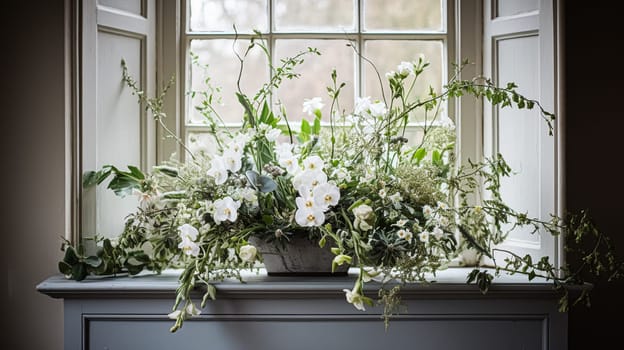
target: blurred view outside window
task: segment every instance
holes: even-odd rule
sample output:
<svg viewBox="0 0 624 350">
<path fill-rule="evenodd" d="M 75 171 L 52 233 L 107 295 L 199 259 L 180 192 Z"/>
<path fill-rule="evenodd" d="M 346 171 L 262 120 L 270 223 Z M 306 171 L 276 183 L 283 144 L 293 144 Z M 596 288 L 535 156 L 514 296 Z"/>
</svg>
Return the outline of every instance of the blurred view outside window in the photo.
<svg viewBox="0 0 624 350">
<path fill-rule="evenodd" d="M 184 42 L 187 55 L 184 78 L 186 91 L 206 91 L 212 95 L 216 111 L 227 125 L 234 127 L 240 124 L 243 112 L 235 96 L 239 65 L 234 50 L 242 55 L 247 47 L 254 30 L 261 32 L 275 65 L 279 65 L 281 58 L 292 56 L 309 47 L 318 48 L 322 56 L 306 56 L 305 61 L 296 71 L 302 75 L 299 79 L 285 81 L 273 97 L 273 104 L 282 104 L 290 121 L 296 122 L 307 116 L 302 111 L 303 100 L 321 96 L 325 104 L 322 113 L 325 122 L 329 116 L 330 101 L 326 87 L 331 85 L 331 70 L 336 69 L 339 82 L 347 83 L 340 97 L 340 110 L 351 111 L 356 96 L 370 96 L 372 100 L 382 100 L 379 79 L 372 66 L 359 56 L 357 52 L 374 63 L 385 82 L 385 72 L 395 70 L 399 62 L 417 60 L 422 53 L 431 64 L 413 90 L 424 96 L 431 87 L 439 91 L 447 74 L 447 0 L 187 0 L 185 10 Z M 203 97 L 198 94 L 187 94 L 185 104 L 185 134 L 190 145 L 206 147 L 211 143 L 208 127 L 202 114 L 196 107 Z M 267 59 L 260 49 L 255 49 L 246 57 L 241 85 L 244 94 L 253 95 L 269 77 Z M 423 115 L 414 114 L 413 126 L 422 123 Z M 387 83 L 383 92 L 390 93 Z"/>
</svg>

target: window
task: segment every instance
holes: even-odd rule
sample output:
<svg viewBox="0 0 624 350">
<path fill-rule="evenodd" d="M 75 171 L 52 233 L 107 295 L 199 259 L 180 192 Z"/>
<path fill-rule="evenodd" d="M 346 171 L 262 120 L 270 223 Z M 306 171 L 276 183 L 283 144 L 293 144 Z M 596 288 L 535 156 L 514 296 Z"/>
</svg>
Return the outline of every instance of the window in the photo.
<svg viewBox="0 0 624 350">
<path fill-rule="evenodd" d="M 273 103 L 281 103 L 285 108 L 289 121 L 297 122 L 302 119 L 301 106 L 305 98 L 320 97 L 328 101 L 326 87 L 331 85 L 330 73 L 335 67 L 339 81 L 347 83 L 341 94 L 340 110 L 351 111 L 356 96 L 370 96 L 374 99 L 382 99 L 380 84 L 375 70 L 364 58 L 373 62 L 381 75 L 396 68 L 401 60 L 415 60 L 423 53 L 431 65 L 415 85 L 415 93 L 424 96 L 430 85 L 439 91 L 448 74 L 448 50 L 452 45 L 452 36 L 448 31 L 449 14 L 447 0 L 424 0 L 415 5 L 411 0 L 392 1 L 370 0 L 324 0 L 314 1 L 280 0 L 227 1 L 217 0 L 190 0 L 183 2 L 184 14 L 182 40 L 185 49 L 184 72 L 185 91 L 198 91 L 206 89 L 205 81 L 209 77 L 211 84 L 221 87 L 222 104 L 215 111 L 227 125 L 236 126 L 241 120 L 242 110 L 234 94 L 239 67 L 234 51 L 242 55 L 255 29 L 261 33 L 274 66 L 279 66 L 281 58 L 291 57 L 309 47 L 317 48 L 322 56 L 307 56 L 296 72 L 303 73 L 299 79 L 286 80 L 276 92 Z M 184 132 L 191 149 L 204 149 L 210 142 L 204 117 L 197 109 L 199 95 L 185 97 Z M 246 57 L 241 88 L 246 93 L 255 93 L 268 78 L 267 57 L 257 48 Z M 425 116 L 414 115 L 413 133 Z M 327 102 L 323 110 L 324 121 L 328 121 L 329 107 Z M 390 88 L 385 84 L 385 94 Z"/>
<path fill-rule="evenodd" d="M 186 94 L 187 90 L 199 89 L 206 76 L 202 67 L 191 64 L 190 51 L 198 54 L 214 84 L 223 86 L 223 107 L 219 111 L 228 124 L 235 128 L 242 114 L 237 102 L 231 97 L 238 67 L 231 50 L 236 36 L 231 25 L 237 23 L 238 47 L 245 47 L 255 28 L 262 32 L 274 62 L 309 46 L 318 47 L 323 56 L 308 58 L 301 68 L 302 79 L 286 82 L 272 103 L 283 102 L 290 120 L 300 119 L 303 98 L 324 97 L 331 67 L 336 67 L 340 79 L 348 84 L 341 101 L 343 109 L 350 109 L 356 96 L 381 97 L 374 71 L 353 49 L 375 62 L 381 74 L 396 68 L 398 61 L 413 59 L 423 52 L 432 65 L 424 80 L 438 88 L 448 78 L 450 64 L 466 58 L 473 62 L 464 72 L 466 78 L 481 74 L 492 78 L 499 85 L 516 80 L 527 96 L 539 99 L 547 109 L 558 113 L 557 66 L 557 1 L 488 0 L 484 1 L 422 0 L 326 0 L 310 1 L 288 0 L 87 0 L 68 2 L 74 17 L 73 84 L 75 110 L 71 144 L 73 180 L 69 198 L 73 208 L 72 225 L 76 237 L 97 234 L 112 236 L 121 231 L 122 219 L 136 205 L 133 197 L 122 203 L 104 188 L 83 191 L 80 185 L 81 174 L 110 163 L 124 168 L 127 164 L 140 164 L 144 169 L 181 152 L 172 140 L 163 138 L 164 134 L 120 81 L 122 56 L 142 89 L 153 96 L 172 75 L 177 77 L 177 88 L 167 94 L 165 104 L 167 126 L 182 138 L 196 142 L 206 135 L 207 127 L 193 107 L 196 102 Z M 448 116 L 455 121 L 457 128 L 459 161 L 475 160 L 501 151 L 520 175 L 504 185 L 503 195 L 519 209 L 547 220 L 550 212 L 563 213 L 562 143 L 556 129 L 554 137 L 549 137 L 532 112 L 493 108 L 468 98 L 447 107 Z M 517 232 L 508 243 L 517 252 L 545 254 L 560 262 L 561 240 L 544 240 L 525 232 Z M 247 59 L 242 90 L 253 93 L 268 77 L 265 58 L 257 51 Z M 419 120 L 416 116 L 412 131 L 417 131 Z"/>
</svg>

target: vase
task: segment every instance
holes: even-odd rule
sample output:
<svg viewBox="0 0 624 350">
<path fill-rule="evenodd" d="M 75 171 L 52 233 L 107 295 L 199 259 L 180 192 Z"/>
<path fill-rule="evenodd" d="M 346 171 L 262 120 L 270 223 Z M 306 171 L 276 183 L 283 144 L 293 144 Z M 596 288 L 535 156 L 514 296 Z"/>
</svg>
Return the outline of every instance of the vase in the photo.
<svg viewBox="0 0 624 350">
<path fill-rule="evenodd" d="M 250 237 L 249 242 L 256 247 L 263 259 L 267 274 L 271 276 L 346 276 L 348 272 L 349 266 L 345 264 L 336 267 L 335 271 L 332 273 L 332 262 L 335 256 L 331 251 L 331 247 L 329 243 L 321 248 L 316 240 L 312 240 L 308 239 L 307 235 L 291 235 L 285 244 L 278 244 L 276 241 L 268 242 L 258 237 Z"/>
</svg>

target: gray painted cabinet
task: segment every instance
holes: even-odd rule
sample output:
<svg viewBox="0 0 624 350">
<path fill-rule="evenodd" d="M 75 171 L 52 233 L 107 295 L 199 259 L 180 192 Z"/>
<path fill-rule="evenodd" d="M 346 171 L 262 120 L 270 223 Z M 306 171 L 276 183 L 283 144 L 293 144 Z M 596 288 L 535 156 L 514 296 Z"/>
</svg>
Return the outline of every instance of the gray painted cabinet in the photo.
<svg viewBox="0 0 624 350">
<path fill-rule="evenodd" d="M 209 303 L 200 316 L 186 322 L 176 334 L 168 331 L 174 322 L 165 316 L 171 311 L 177 280 L 174 270 L 158 276 L 148 275 L 134 277 L 94 278 L 79 282 L 67 280 L 61 276 L 53 276 L 38 285 L 38 290 L 52 297 L 64 299 L 65 349 L 121 350 L 166 349 L 262 350 L 289 349 L 455 349 L 460 350 L 515 349 L 519 350 L 546 349 L 561 350 L 567 348 L 567 314 L 557 312 L 557 297 L 549 283 L 526 283 L 511 276 L 500 279 L 484 297 L 475 286 L 462 283 L 467 270 L 451 269 L 438 276 L 436 284 L 415 284 L 404 287 L 403 298 L 405 308 L 400 315 L 392 319 L 387 331 L 380 316 L 381 309 L 377 307 L 361 312 L 346 303 L 342 289 L 352 287 L 354 275 L 347 277 L 268 277 L 264 272 L 246 274 L 247 283 L 225 282 L 218 285 L 217 300 Z"/>
</svg>

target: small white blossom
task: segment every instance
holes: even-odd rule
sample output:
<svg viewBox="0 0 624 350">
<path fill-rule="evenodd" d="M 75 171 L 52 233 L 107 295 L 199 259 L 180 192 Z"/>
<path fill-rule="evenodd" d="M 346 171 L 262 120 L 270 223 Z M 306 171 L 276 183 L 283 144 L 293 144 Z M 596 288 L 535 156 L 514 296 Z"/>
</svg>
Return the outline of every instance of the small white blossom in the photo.
<svg viewBox="0 0 624 350">
<path fill-rule="evenodd" d="M 239 253 L 240 254 L 238 254 L 242 261 L 250 263 L 254 262 L 256 258 L 257 252 L 257 250 L 255 246 L 251 245 L 245 245 L 241 247 L 240 246 Z"/>
<path fill-rule="evenodd" d="M 438 209 L 444 210 L 448 210 L 448 204 L 444 203 L 445 202 L 438 201 L 437 203 Z"/>
<path fill-rule="evenodd" d="M 282 143 L 275 145 L 274 150 L 278 158 L 285 157 L 292 157 L 293 155 L 293 151 L 294 145 L 289 143 Z"/>
<path fill-rule="evenodd" d="M 387 191 L 383 188 L 378 191 L 378 195 L 383 199 L 386 198 L 387 194 Z"/>
<path fill-rule="evenodd" d="M 195 306 L 192 302 L 188 304 L 186 308 L 186 313 L 191 316 L 197 316 L 201 314 L 201 311 L 195 307 Z"/>
<path fill-rule="evenodd" d="M 411 74 L 414 74 L 414 64 L 410 62 L 407 62 L 403 61 L 398 65 L 397 70 L 398 74 L 399 74 L 406 77 L 407 76 Z"/>
<path fill-rule="evenodd" d="M 225 198 L 214 201 L 214 207 L 213 218 L 215 223 L 219 224 L 224 221 L 236 222 L 238 215 L 237 211 L 240 206 L 241 205 L 239 201 L 235 201 L 230 197 L 225 197 Z"/>
<path fill-rule="evenodd" d="M 368 114 L 369 108 L 370 110 L 371 102 L 370 97 L 362 97 L 364 98 L 357 97 L 355 102 L 354 113 L 358 115 Z"/>
<path fill-rule="evenodd" d="M 424 205 L 422 209 L 423 214 L 425 218 L 430 218 L 433 214 L 433 209 L 432 207 L 428 205 Z"/>
<path fill-rule="evenodd" d="M 444 232 L 440 227 L 436 226 L 432 231 L 433 236 L 437 239 L 441 239 L 444 235 Z"/>
<path fill-rule="evenodd" d="M 429 241 L 430 233 L 431 232 L 425 231 L 422 232 L 418 234 L 419 238 L 420 241 L 426 243 Z"/>
<path fill-rule="evenodd" d="M 387 113 L 387 109 L 385 103 L 381 101 L 380 101 L 370 105 L 369 110 L 370 110 L 370 114 L 374 117 L 379 117 L 383 116 Z"/>
<path fill-rule="evenodd" d="M 392 203 L 400 203 L 402 200 L 402 198 L 399 192 L 396 192 L 388 197 Z"/>
<path fill-rule="evenodd" d="M 413 236 L 412 232 L 407 229 L 401 229 L 397 231 L 397 236 L 409 242 L 412 240 Z"/>
<path fill-rule="evenodd" d="M 268 141 L 274 142 L 277 141 L 277 140 L 281 134 L 281 130 L 276 128 L 272 128 L 266 132 L 265 137 L 266 137 Z"/>
<path fill-rule="evenodd" d="M 372 208 L 365 204 L 363 204 L 358 206 L 352 210 L 355 217 L 354 226 L 359 229 L 365 231 L 372 229 L 371 225 L 368 221 L 373 218 L 374 213 Z"/>
<path fill-rule="evenodd" d="M 399 220 L 393 225 L 399 227 L 403 227 L 407 224 L 408 220 L 404 219 L 401 219 Z"/>
<path fill-rule="evenodd" d="M 325 106 L 323 105 L 321 97 L 315 97 L 311 99 L 304 99 L 303 106 L 303 112 L 308 114 L 309 115 L 313 115 L 318 109 L 319 111 Z"/>
<path fill-rule="evenodd" d="M 178 318 L 182 311 L 180 310 L 175 310 L 167 315 L 169 319 L 176 320 Z"/>
</svg>

